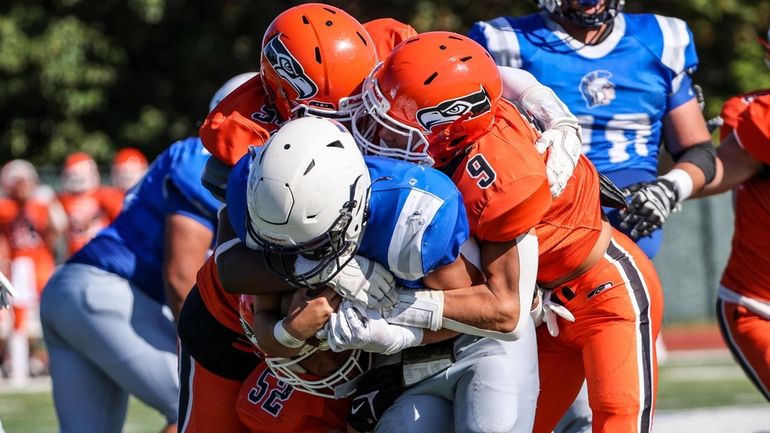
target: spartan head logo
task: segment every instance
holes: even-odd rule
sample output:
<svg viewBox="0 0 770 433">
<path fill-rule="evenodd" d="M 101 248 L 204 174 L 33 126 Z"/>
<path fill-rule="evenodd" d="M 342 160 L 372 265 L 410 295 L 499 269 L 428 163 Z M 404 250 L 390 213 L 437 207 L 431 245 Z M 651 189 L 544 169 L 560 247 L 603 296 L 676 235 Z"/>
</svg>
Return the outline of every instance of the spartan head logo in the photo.
<svg viewBox="0 0 770 433">
<path fill-rule="evenodd" d="M 585 75 L 580 82 L 580 91 L 589 108 L 600 106 L 608 105 L 616 98 L 615 88 L 615 84 L 610 81 L 612 74 L 606 70 L 596 70 Z"/>
<path fill-rule="evenodd" d="M 444 101 L 434 106 L 421 109 L 417 111 L 416 116 L 418 122 L 423 127 L 425 131 L 430 131 L 432 127 L 439 124 L 450 123 L 462 117 L 473 118 L 491 110 L 491 102 L 485 89 L 481 85 L 479 91 L 453 99 Z"/>
<path fill-rule="evenodd" d="M 281 41 L 280 37 L 282 34 L 278 33 L 268 41 L 263 49 L 265 57 L 279 76 L 285 80 L 294 88 L 298 95 L 298 99 L 306 99 L 315 95 L 318 91 L 318 87 L 305 73 L 301 65 Z"/>
</svg>

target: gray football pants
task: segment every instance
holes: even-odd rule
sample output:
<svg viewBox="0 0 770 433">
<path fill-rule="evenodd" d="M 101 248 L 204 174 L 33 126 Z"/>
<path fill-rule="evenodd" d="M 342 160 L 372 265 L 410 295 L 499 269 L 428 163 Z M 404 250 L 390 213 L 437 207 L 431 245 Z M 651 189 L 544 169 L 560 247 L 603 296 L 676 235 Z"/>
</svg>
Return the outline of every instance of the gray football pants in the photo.
<svg viewBox="0 0 770 433">
<path fill-rule="evenodd" d="M 455 343 L 456 362 L 446 370 L 422 381 L 408 390 L 384 413 L 375 429 L 375 433 L 468 433 L 473 432 L 496 433 L 531 433 L 533 425 L 539 386 L 536 339 L 533 324 L 530 320 L 519 341 L 509 342 L 463 335 Z"/>
<path fill-rule="evenodd" d="M 177 418 L 179 385 L 177 371 L 176 336 L 174 322 L 168 310 L 122 278 L 92 266 L 79 264 L 67 264 L 58 269 L 43 290 L 41 302 L 41 317 L 45 340 L 49 353 L 54 402 L 62 433 L 121 433 L 125 419 L 129 394 L 134 395 L 161 413 L 169 423 L 175 423 Z"/>
</svg>

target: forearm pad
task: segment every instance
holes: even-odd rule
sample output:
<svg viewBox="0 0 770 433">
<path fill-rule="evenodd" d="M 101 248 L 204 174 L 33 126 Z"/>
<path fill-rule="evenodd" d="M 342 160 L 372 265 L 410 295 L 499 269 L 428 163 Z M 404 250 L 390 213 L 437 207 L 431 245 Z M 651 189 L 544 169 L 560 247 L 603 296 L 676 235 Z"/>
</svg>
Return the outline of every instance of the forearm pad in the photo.
<svg viewBox="0 0 770 433">
<path fill-rule="evenodd" d="M 704 141 L 688 148 L 683 151 L 676 154 L 672 154 L 672 158 L 676 163 L 685 162 L 691 163 L 701 169 L 706 179 L 706 183 L 712 182 L 716 174 L 716 150 L 711 141 Z"/>
</svg>

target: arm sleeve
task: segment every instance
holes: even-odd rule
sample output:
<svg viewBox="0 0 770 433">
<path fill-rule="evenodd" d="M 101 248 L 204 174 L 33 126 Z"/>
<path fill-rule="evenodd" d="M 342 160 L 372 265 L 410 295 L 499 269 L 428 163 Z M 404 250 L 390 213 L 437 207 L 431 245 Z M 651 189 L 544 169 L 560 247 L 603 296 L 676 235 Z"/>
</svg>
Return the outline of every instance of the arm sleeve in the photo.
<svg viewBox="0 0 770 433">
<path fill-rule="evenodd" d="M 250 118 L 253 107 L 251 101 L 257 99 L 254 95 L 258 90 L 255 86 L 262 86 L 258 76 L 236 89 L 222 101 L 206 118 L 199 131 L 199 135 L 205 148 L 221 161 L 231 166 L 246 154 L 250 145 L 260 145 L 266 142 L 270 133 Z"/>
<path fill-rule="evenodd" d="M 527 232 L 543 219 L 552 202 L 552 198 L 547 180 L 544 175 L 523 177 L 505 185 L 491 187 L 486 205 L 478 216 L 475 235 L 479 239 L 483 241 L 500 242 L 508 242 Z M 504 194 L 502 188 L 506 190 Z"/>
<path fill-rule="evenodd" d="M 189 202 L 185 196 L 181 192 L 174 184 L 169 183 L 166 187 L 166 210 L 167 214 L 177 214 L 185 216 L 194 220 L 200 223 L 213 232 L 215 231 L 214 220 L 211 216 L 202 214 L 197 206 Z"/>
<path fill-rule="evenodd" d="M 740 146 L 752 157 L 765 164 L 770 164 L 770 125 L 767 121 L 770 116 L 770 95 L 767 96 L 757 97 L 739 117 L 734 133 Z"/>
</svg>

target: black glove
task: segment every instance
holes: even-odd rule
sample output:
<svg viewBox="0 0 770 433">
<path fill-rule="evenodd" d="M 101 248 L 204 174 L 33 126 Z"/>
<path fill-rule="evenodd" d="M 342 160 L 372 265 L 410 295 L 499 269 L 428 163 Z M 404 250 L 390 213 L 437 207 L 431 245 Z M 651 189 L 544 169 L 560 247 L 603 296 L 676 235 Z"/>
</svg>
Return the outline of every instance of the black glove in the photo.
<svg viewBox="0 0 770 433">
<path fill-rule="evenodd" d="M 609 178 L 598 172 L 600 189 L 600 202 L 601 206 L 614 208 L 617 209 L 627 209 L 627 204 L 623 193 Z"/>
<path fill-rule="evenodd" d="M 373 430 L 382 414 L 391 406 L 397 397 L 401 395 L 404 389 L 402 385 L 402 364 L 384 366 L 365 372 L 358 385 L 355 393 L 352 397 L 352 403 L 347 418 L 348 424 L 359 432 L 369 432 Z"/>
<path fill-rule="evenodd" d="M 681 207 L 678 201 L 679 193 L 675 184 L 667 179 L 658 177 L 654 181 L 637 183 L 624 188 L 623 193 L 629 203 L 627 209 L 620 214 L 621 219 L 620 227 L 628 232 L 630 237 L 635 240 L 641 237 L 647 236 L 661 227 L 672 212 L 680 211 Z"/>
</svg>

